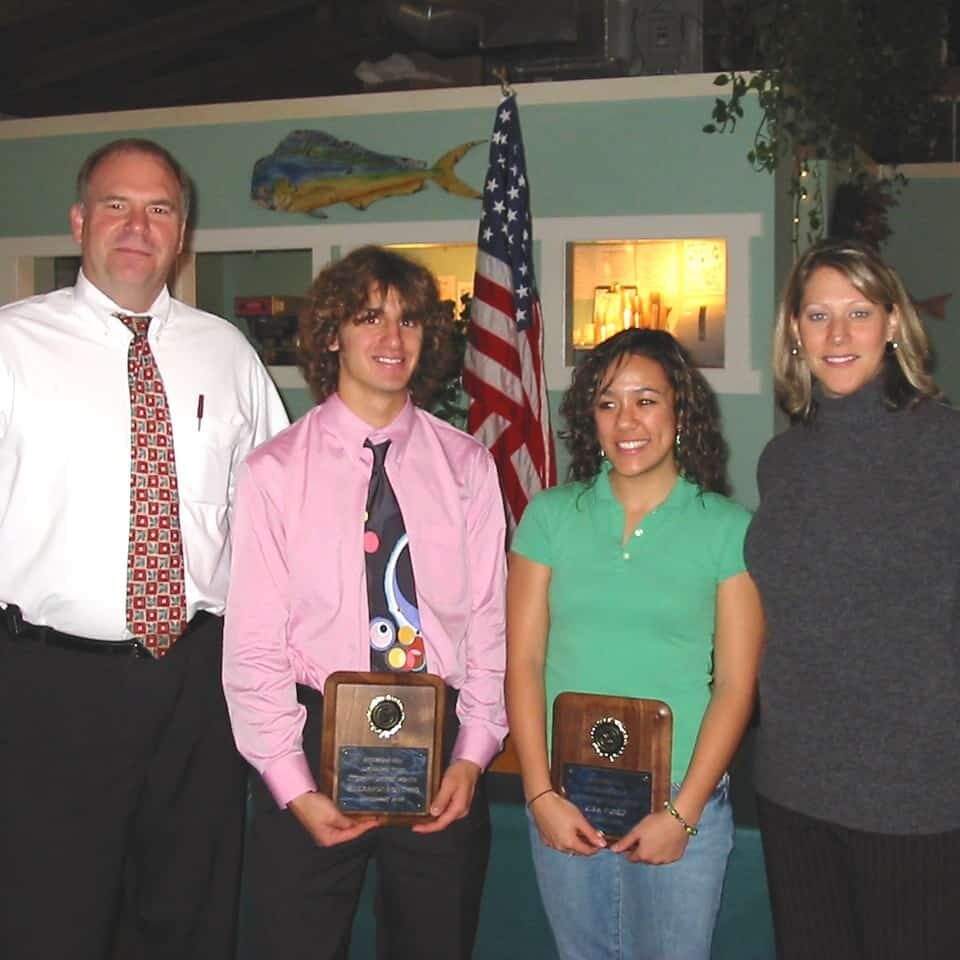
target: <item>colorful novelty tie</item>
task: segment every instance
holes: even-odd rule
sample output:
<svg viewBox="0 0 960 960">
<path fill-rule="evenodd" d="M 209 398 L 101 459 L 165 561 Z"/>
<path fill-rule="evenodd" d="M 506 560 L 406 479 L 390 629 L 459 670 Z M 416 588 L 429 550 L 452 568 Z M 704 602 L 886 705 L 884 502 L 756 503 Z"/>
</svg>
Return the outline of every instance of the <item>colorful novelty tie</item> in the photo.
<svg viewBox="0 0 960 960">
<path fill-rule="evenodd" d="M 368 439 L 363 445 L 372 451 L 374 459 L 368 492 L 364 532 L 364 544 L 369 617 L 370 667 L 373 672 L 426 672 L 425 650 L 416 598 L 416 590 L 408 540 L 402 515 L 384 466 L 389 440 L 373 446 Z"/>
</svg>

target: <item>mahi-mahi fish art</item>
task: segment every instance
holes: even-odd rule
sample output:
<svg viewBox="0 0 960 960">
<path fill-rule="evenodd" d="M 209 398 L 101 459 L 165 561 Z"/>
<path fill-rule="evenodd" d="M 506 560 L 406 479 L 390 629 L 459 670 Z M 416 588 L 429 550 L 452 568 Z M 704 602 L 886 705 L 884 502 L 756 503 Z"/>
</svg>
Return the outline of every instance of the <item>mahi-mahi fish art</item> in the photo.
<svg viewBox="0 0 960 960">
<path fill-rule="evenodd" d="M 322 208 L 342 202 L 362 211 L 375 201 L 388 197 L 413 194 L 423 189 L 427 181 L 432 181 L 451 194 L 476 200 L 481 194 L 456 176 L 454 169 L 459 160 L 482 140 L 466 142 L 443 154 L 430 168 L 420 160 L 377 153 L 353 142 L 339 139 L 323 131 L 297 130 L 286 136 L 270 155 L 260 158 L 254 165 L 251 187 L 252 198 L 258 205 L 279 211 L 302 212 L 321 219 L 327 217 Z"/>
</svg>

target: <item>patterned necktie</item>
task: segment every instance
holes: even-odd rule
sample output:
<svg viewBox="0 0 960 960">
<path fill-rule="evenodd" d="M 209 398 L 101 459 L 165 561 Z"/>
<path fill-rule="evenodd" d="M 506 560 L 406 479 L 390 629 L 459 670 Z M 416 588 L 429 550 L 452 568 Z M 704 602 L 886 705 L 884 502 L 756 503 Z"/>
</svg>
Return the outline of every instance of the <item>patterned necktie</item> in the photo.
<svg viewBox="0 0 960 960">
<path fill-rule="evenodd" d="M 375 672 L 426 672 L 425 648 L 416 600 L 416 590 L 408 540 L 402 515 L 384 466 L 389 440 L 373 446 L 368 439 L 363 445 L 372 450 L 374 459 L 367 498 L 364 532 L 364 544 L 369 617 L 370 669 Z"/>
<path fill-rule="evenodd" d="M 130 400 L 131 442 L 130 526 L 129 536 L 126 609 L 128 628 L 154 656 L 162 656 L 178 638 L 186 625 L 184 567 L 173 434 L 164 386 L 147 338 L 150 316 L 115 315 L 134 333 L 128 352 L 128 380 Z"/>
</svg>

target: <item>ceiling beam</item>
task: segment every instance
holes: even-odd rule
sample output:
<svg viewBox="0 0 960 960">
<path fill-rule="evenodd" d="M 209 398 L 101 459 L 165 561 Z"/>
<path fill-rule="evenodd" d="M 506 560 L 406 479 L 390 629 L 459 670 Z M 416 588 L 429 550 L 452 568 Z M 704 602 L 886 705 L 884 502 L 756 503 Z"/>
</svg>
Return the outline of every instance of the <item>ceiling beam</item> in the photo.
<svg viewBox="0 0 960 960">
<path fill-rule="evenodd" d="M 365 19 L 335 24 L 322 13 L 313 20 L 289 16 L 269 26 L 251 24 L 230 34 L 211 35 L 183 46 L 170 40 L 172 52 L 165 63 L 163 56 L 141 57 L 124 65 L 122 82 L 114 82 L 115 69 L 91 62 L 86 73 L 74 76 L 70 83 L 33 84 L 28 88 L 14 84 L 0 85 L 0 109 L 12 115 L 37 116 L 264 99 L 331 95 L 358 92 L 364 89 L 352 72 L 361 59 L 379 59 L 391 53 L 411 50 L 412 43 L 407 37 L 380 23 L 369 8 Z"/>
<path fill-rule="evenodd" d="M 176 60 L 199 39 L 225 34 L 248 25 L 275 19 L 284 14 L 292 15 L 299 11 L 312 11 L 314 3 L 303 0 L 272 0 L 266 5 L 258 0 L 215 0 L 200 7 L 192 7 L 139 22 L 135 25 L 84 37 L 58 48 L 28 57 L 29 71 L 16 86 L 23 92 L 67 81 L 99 68 L 122 64 L 150 56 L 154 62 Z M 114 82 L 123 83 L 122 77 L 118 76 Z"/>
<path fill-rule="evenodd" d="M 0 4 L 0 27 L 8 27 L 28 21 L 38 21 L 61 13 L 64 6 L 63 0 L 22 0 L 15 2 L 8 1 Z M 104 6 L 103 0 L 99 4 L 94 0 L 87 4 L 75 4 L 77 8 L 84 8 L 88 10 L 92 6 Z"/>
</svg>

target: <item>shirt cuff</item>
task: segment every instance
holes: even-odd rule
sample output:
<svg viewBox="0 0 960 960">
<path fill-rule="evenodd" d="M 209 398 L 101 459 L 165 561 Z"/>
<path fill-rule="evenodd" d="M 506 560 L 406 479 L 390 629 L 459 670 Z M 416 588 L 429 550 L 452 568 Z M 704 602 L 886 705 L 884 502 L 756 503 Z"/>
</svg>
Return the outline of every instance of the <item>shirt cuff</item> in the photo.
<svg viewBox="0 0 960 960">
<path fill-rule="evenodd" d="M 317 790 L 317 785 L 309 768 L 305 755 L 300 752 L 281 758 L 261 774 L 279 807 L 284 808 L 295 798 L 305 793 Z"/>
<path fill-rule="evenodd" d="M 457 760 L 464 759 L 472 762 L 479 766 L 482 771 L 486 769 L 501 748 L 501 743 L 486 727 L 475 725 L 461 725 L 451 756 L 451 762 Z"/>
</svg>

